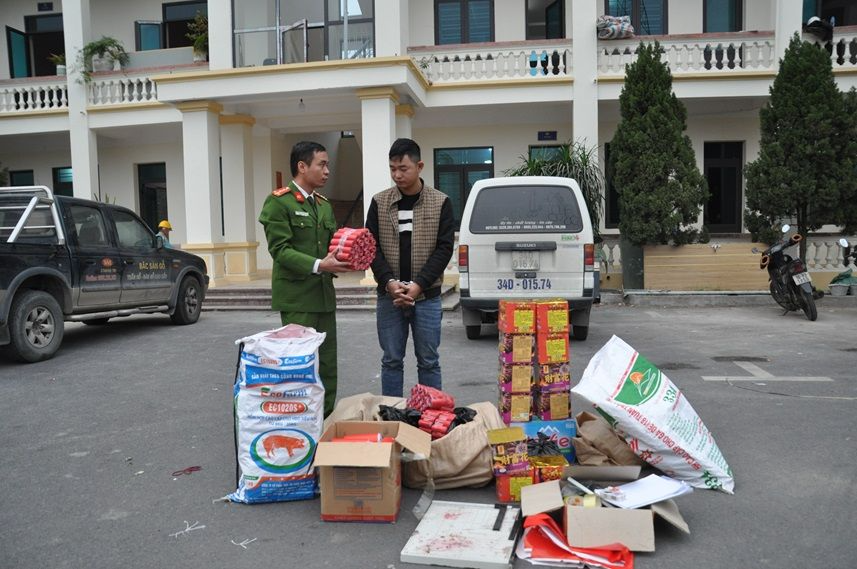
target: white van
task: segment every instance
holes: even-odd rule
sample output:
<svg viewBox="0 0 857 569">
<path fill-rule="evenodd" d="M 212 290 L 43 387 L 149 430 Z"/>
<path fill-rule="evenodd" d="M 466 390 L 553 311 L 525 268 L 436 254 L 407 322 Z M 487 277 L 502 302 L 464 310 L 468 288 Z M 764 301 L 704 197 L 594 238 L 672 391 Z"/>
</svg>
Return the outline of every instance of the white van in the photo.
<svg viewBox="0 0 857 569">
<path fill-rule="evenodd" d="M 593 297 L 596 291 L 593 230 L 583 195 L 576 181 L 569 178 L 536 176 L 484 179 L 476 182 L 470 191 L 461 220 L 458 257 L 460 280 L 462 317 L 468 339 L 480 338 L 482 324 L 496 322 L 499 299 L 515 299 L 562 298 L 568 300 L 570 309 L 571 335 L 575 340 L 584 340 L 587 336 Z"/>
</svg>

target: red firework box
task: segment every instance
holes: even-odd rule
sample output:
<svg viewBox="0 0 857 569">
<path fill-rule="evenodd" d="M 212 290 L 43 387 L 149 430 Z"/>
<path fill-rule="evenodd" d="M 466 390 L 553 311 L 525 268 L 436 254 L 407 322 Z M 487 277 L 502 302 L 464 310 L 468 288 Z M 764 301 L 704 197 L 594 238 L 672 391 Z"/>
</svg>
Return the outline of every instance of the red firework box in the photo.
<svg viewBox="0 0 857 569">
<path fill-rule="evenodd" d="M 546 482 L 552 480 L 561 480 L 563 477 L 564 470 L 569 464 L 565 457 L 561 455 L 552 455 L 550 456 L 530 456 L 529 461 L 533 471 L 532 474 L 533 483 L 537 483 Z"/>
<path fill-rule="evenodd" d="M 534 383 L 533 367 L 530 363 L 522 364 L 505 364 L 501 363 L 498 378 L 499 387 L 501 392 L 505 393 L 526 394 L 530 394 Z"/>
<path fill-rule="evenodd" d="M 521 427 L 506 427 L 505 428 L 488 430 L 487 436 L 493 457 L 493 469 L 495 476 L 516 473 L 528 473 L 530 468 L 529 458 L 527 448 L 527 438 Z"/>
<path fill-rule="evenodd" d="M 531 301 L 516 301 L 500 300 L 499 304 L 498 321 L 498 328 L 500 332 L 511 334 L 534 334 L 536 331 L 535 318 L 535 303 Z"/>
<path fill-rule="evenodd" d="M 570 417 L 570 392 L 567 386 L 564 391 L 538 391 L 534 394 L 533 401 L 533 414 L 538 418 L 544 421 L 549 421 L 566 419 Z"/>
<path fill-rule="evenodd" d="M 560 334 L 539 334 L 537 337 L 537 360 L 538 364 L 560 364 L 569 362 L 569 340 L 567 332 Z"/>
<path fill-rule="evenodd" d="M 559 363 L 545 364 L 536 366 L 536 371 L 535 384 L 538 389 L 545 391 L 557 391 L 570 389 L 570 363 L 566 361 Z"/>
<path fill-rule="evenodd" d="M 499 358 L 501 364 L 512 364 L 516 363 L 527 364 L 531 364 L 533 359 L 535 338 L 534 334 L 523 334 L 501 333 L 499 343 Z"/>
<path fill-rule="evenodd" d="M 537 301 L 535 304 L 536 316 L 536 326 L 538 334 L 559 334 L 563 333 L 567 334 L 569 330 L 569 322 L 568 301 L 559 299 Z"/>
<path fill-rule="evenodd" d="M 497 501 L 503 503 L 521 502 L 521 490 L 522 488 L 533 484 L 534 476 L 533 469 L 529 466 L 526 472 L 507 474 L 502 474 L 495 477 Z"/>
</svg>

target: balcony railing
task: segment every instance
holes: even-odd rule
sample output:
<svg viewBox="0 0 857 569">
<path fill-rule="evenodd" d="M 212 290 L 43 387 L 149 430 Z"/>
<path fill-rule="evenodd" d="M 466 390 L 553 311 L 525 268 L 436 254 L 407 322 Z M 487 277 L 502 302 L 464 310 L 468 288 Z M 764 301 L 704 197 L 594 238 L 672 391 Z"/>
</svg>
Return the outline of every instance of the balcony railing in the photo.
<svg viewBox="0 0 857 569">
<path fill-rule="evenodd" d="M 5 84 L 0 84 L 0 113 L 15 113 L 25 111 L 40 111 L 64 109 L 68 109 L 67 85 L 64 76 L 61 81 L 56 78 L 43 82 L 37 78 L 33 79 L 34 83 L 23 83 L 19 80 L 14 80 Z"/>
<path fill-rule="evenodd" d="M 134 103 L 157 102 L 157 86 L 150 76 L 143 74 L 124 74 L 122 75 L 110 76 L 95 78 L 90 82 L 88 92 L 88 105 L 94 107 Z"/>
<path fill-rule="evenodd" d="M 570 77 L 572 73 L 572 48 L 570 40 L 547 41 L 538 42 L 510 42 L 409 48 L 409 54 L 431 83 L 457 83 L 482 80 L 525 79 L 537 80 L 552 77 Z"/>
<path fill-rule="evenodd" d="M 834 28 L 834 32 L 832 40 L 823 44 L 828 53 L 830 54 L 832 66 L 834 70 L 848 68 L 853 69 L 857 68 L 857 26 L 848 26 L 840 28 Z M 804 34 L 803 39 L 817 43 L 822 44 L 822 42 L 817 37 L 810 34 Z"/>
<path fill-rule="evenodd" d="M 738 32 L 722 34 L 705 34 L 662 36 L 654 36 L 614 41 L 602 40 L 598 42 L 598 72 L 603 75 L 624 75 L 626 65 L 634 62 L 637 57 L 637 49 L 641 41 L 646 42 L 659 41 L 663 52 L 662 60 L 667 62 L 673 74 L 742 71 L 775 71 L 777 64 L 773 32 Z"/>
</svg>

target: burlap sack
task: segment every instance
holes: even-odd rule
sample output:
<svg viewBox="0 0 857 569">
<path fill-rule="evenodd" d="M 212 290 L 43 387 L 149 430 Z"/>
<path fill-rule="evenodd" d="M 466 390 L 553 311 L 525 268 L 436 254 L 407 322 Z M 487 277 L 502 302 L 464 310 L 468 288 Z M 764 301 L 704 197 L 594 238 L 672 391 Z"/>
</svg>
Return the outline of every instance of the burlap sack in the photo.
<svg viewBox="0 0 857 569">
<path fill-rule="evenodd" d="M 577 436 L 572 439 L 577 462 L 582 465 L 641 465 L 645 464 L 633 451 L 628 444 L 615 433 L 606 421 L 590 413 L 583 411 L 576 416 L 577 426 Z"/>
<path fill-rule="evenodd" d="M 493 481 L 492 454 L 488 445 L 487 431 L 505 426 L 495 405 L 487 401 L 467 406 L 477 411 L 474 421 L 457 427 L 444 437 L 433 441 L 430 460 L 403 461 L 403 485 L 410 488 L 424 488 L 428 480 L 433 479 L 436 490 L 463 487 L 478 487 L 486 485 Z M 406 399 L 379 396 L 365 393 L 341 399 L 337 404 L 333 412 L 324 422 L 325 429 L 334 421 L 361 421 L 380 420 L 378 413 L 379 404 L 401 408 L 405 407 Z"/>
</svg>

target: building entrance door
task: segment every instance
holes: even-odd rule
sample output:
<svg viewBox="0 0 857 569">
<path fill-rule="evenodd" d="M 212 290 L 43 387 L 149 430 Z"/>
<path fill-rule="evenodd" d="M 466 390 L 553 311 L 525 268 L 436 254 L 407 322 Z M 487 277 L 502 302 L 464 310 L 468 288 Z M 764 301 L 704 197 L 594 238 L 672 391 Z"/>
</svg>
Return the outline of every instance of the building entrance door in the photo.
<svg viewBox="0 0 857 569">
<path fill-rule="evenodd" d="M 709 191 L 709 198 L 704 208 L 704 223 L 711 233 L 740 233 L 742 229 L 743 185 L 743 142 L 705 142 L 704 147 L 704 169 Z"/>
</svg>

